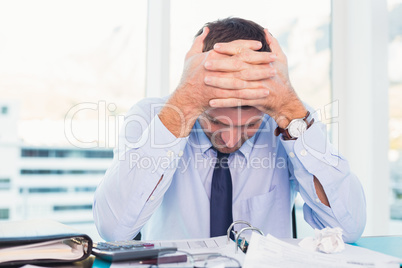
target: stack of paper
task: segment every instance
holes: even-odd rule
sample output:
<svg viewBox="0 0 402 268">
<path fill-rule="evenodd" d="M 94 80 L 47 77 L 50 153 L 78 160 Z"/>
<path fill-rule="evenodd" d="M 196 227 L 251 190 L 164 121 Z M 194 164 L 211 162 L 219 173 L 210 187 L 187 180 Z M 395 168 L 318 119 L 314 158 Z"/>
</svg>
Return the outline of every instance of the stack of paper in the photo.
<svg viewBox="0 0 402 268">
<path fill-rule="evenodd" d="M 307 250 L 293 244 L 282 241 L 270 235 L 265 237 L 253 232 L 245 259 L 243 268 L 266 267 L 285 267 L 289 268 L 296 267 L 300 268 L 309 267 L 330 267 L 337 268 L 348 267 L 352 268 L 361 267 L 382 267 L 400 267 L 401 259 L 373 251 L 363 248 L 350 245 L 346 245 L 345 249 L 342 253 L 328 254 Z M 299 241 L 295 240 L 289 240 L 294 243 Z"/>
</svg>

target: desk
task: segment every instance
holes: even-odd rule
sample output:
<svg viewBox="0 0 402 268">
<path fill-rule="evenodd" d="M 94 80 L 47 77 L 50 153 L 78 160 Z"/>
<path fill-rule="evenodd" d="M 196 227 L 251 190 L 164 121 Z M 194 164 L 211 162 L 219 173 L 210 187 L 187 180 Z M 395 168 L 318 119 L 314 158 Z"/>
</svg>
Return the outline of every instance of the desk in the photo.
<svg viewBox="0 0 402 268">
<path fill-rule="evenodd" d="M 368 249 L 379 252 L 396 257 L 397 257 L 402 259 L 402 237 L 396 236 L 372 236 L 370 237 L 363 237 L 354 243 L 350 244 Z"/>
<path fill-rule="evenodd" d="M 95 258 L 95 259 L 93 263 L 92 268 L 109 268 L 111 264 L 111 263 L 104 261 L 98 258 Z"/>
<path fill-rule="evenodd" d="M 374 236 L 372 237 L 363 237 L 351 245 L 362 247 L 396 257 L 401 258 L 402 260 L 402 237 L 396 236 Z M 100 260 L 95 258 L 92 268 L 109 268 L 111 263 L 104 261 Z M 288 242 L 290 241 L 285 241 Z"/>
</svg>

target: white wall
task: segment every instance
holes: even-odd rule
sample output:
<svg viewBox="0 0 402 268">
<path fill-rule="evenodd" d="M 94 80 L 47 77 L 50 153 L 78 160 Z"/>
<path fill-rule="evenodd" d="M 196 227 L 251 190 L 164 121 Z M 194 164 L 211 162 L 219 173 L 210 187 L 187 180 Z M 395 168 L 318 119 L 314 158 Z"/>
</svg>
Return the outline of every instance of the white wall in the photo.
<svg viewBox="0 0 402 268">
<path fill-rule="evenodd" d="M 375 235 L 388 234 L 389 212 L 389 179 L 388 156 L 389 141 L 388 128 L 388 74 L 387 70 L 388 24 L 387 4 L 385 0 L 335 0 L 333 4 L 333 48 L 333 70 L 332 74 L 333 92 L 333 100 L 339 100 L 339 151 L 346 156 L 350 163 L 353 172 L 357 174 L 361 181 L 365 190 L 368 216 L 365 235 Z"/>
</svg>

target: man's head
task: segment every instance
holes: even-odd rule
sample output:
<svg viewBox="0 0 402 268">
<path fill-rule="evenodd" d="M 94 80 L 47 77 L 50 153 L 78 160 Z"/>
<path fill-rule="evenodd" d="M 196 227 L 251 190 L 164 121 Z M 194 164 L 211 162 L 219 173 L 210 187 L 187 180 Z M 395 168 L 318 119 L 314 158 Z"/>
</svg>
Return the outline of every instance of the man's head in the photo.
<svg viewBox="0 0 402 268">
<path fill-rule="evenodd" d="M 263 119 L 263 113 L 254 107 L 240 107 L 238 108 L 215 108 L 206 110 L 199 118 L 199 122 L 204 132 L 211 142 L 214 148 L 223 153 L 231 153 L 237 150 L 258 131 Z"/>
<path fill-rule="evenodd" d="M 264 28 L 258 24 L 252 21 L 239 18 L 230 17 L 228 18 L 207 23 L 203 26 L 209 28 L 209 32 L 204 41 L 203 52 L 205 52 L 213 49 L 213 46 L 217 43 L 231 42 L 232 41 L 241 39 L 246 40 L 256 40 L 261 42 L 262 46 L 260 51 L 272 52 L 265 38 Z M 195 36 L 201 35 L 203 31 L 202 27 Z"/>
<path fill-rule="evenodd" d="M 199 119 L 200 124 L 206 134 L 216 149 L 224 153 L 231 153 L 237 150 L 250 138 L 256 133 L 260 126 L 264 115 L 261 111 L 254 107 L 234 107 L 232 108 L 221 108 L 209 109 L 202 114 Z M 262 47 L 259 51 L 272 52 L 265 38 L 264 28 L 256 23 L 251 21 L 238 18 L 227 18 L 204 24 L 209 28 L 209 32 L 204 41 L 203 52 L 211 51 L 216 43 L 225 43 L 240 39 L 247 40 L 256 40 L 262 42 Z M 204 29 L 200 29 L 196 36 L 200 35 Z"/>
</svg>

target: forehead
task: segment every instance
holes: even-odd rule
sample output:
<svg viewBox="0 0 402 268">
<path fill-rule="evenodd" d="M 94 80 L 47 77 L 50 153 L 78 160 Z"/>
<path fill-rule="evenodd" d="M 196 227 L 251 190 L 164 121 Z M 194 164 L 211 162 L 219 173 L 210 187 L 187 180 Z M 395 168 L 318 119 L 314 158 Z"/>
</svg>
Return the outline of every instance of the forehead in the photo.
<svg viewBox="0 0 402 268">
<path fill-rule="evenodd" d="M 251 107 L 246 109 L 242 108 L 212 108 L 205 111 L 204 113 L 207 118 L 211 120 L 214 120 L 227 125 L 231 125 L 240 126 L 252 123 L 255 123 L 261 120 L 264 115 L 264 113 L 253 107 Z"/>
</svg>

